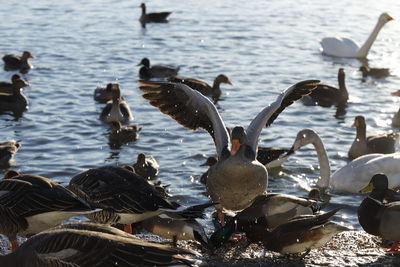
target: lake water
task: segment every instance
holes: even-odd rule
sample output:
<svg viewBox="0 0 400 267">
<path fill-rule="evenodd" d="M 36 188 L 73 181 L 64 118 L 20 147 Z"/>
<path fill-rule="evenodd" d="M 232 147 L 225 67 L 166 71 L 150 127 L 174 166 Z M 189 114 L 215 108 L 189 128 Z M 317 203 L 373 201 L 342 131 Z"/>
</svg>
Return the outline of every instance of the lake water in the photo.
<svg viewBox="0 0 400 267">
<path fill-rule="evenodd" d="M 273 101 L 282 90 L 301 80 L 318 79 L 325 83 L 337 85 L 337 69 L 343 67 L 346 72 L 346 82 L 350 98 L 345 114 L 336 119 L 336 109 L 304 105 L 300 102 L 288 107 L 271 126 L 262 131 L 260 145 L 290 148 L 298 131 L 304 128 L 312 128 L 320 134 L 326 146 L 333 171 L 347 164 L 347 152 L 355 136 L 355 129 L 351 126 L 356 115 L 365 115 L 368 126 L 367 133 L 372 134 L 397 130 L 391 128 L 391 118 L 399 108 L 400 98 L 391 96 L 390 92 L 400 89 L 400 29 L 398 20 L 391 21 L 382 29 L 368 56 L 370 67 L 389 67 L 393 75 L 383 80 L 362 80 L 358 69 L 362 63 L 356 59 L 341 59 L 320 55 L 319 40 L 328 35 L 344 35 L 363 43 L 374 27 L 381 12 L 388 12 L 396 19 L 400 19 L 400 2 L 391 0 L 377 1 L 260 1 L 213 1 L 177 0 L 148 2 L 148 11 L 173 11 L 169 24 L 150 24 L 143 30 L 138 21 L 140 14 L 139 1 L 71 0 L 52 1 L 48 0 L 23 2 L 7 0 L 0 4 L 0 15 L 3 19 L 0 28 L 0 55 L 28 50 L 36 57 L 32 62 L 35 68 L 25 76 L 32 86 L 23 90 L 30 101 L 29 109 L 18 120 L 9 114 L 0 115 L 0 141 L 11 139 L 19 140 L 22 146 L 15 157 L 15 169 L 48 177 L 66 185 L 72 176 L 87 169 L 104 165 L 132 164 L 140 151 L 157 157 L 161 167 L 159 178 L 170 186 L 171 193 L 183 204 L 195 204 L 208 201 L 198 177 L 207 169 L 199 165 L 216 152 L 210 135 L 202 130 L 188 131 L 150 105 L 142 98 L 136 82 L 139 68 L 135 65 L 144 57 L 149 57 L 152 63 L 173 64 L 181 67 L 180 75 L 200 78 L 210 82 L 220 73 L 227 74 L 234 86 L 222 85 L 224 99 L 218 103 L 218 109 L 228 126 L 247 125 L 260 110 Z M 93 89 L 115 81 L 120 83 L 122 91 L 135 116 L 134 122 L 142 127 L 140 139 L 114 150 L 108 144 L 109 127 L 98 119 L 103 105 L 93 101 Z M 270 173 L 268 192 L 282 192 L 304 196 L 320 175 L 315 150 L 309 145 L 291 157 L 278 172 Z M 335 219 L 359 229 L 356 210 L 363 197 L 359 195 L 333 195 L 331 201 L 335 205 L 346 205 Z M 13 73 L 0 70 L 0 80 L 8 81 Z M 207 219 L 208 231 L 212 230 L 211 223 Z"/>
</svg>

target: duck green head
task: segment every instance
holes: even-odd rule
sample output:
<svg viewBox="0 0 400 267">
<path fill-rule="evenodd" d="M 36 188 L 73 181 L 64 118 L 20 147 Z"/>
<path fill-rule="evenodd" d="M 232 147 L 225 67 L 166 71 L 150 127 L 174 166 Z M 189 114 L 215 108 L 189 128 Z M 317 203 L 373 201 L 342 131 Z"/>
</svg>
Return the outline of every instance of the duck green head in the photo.
<svg viewBox="0 0 400 267">
<path fill-rule="evenodd" d="M 371 180 L 367 186 L 360 190 L 360 193 L 372 192 L 370 194 L 371 197 L 380 201 L 382 201 L 388 189 L 388 179 L 386 175 L 384 174 L 375 174 L 371 179 Z"/>
<path fill-rule="evenodd" d="M 236 221 L 233 219 L 217 230 L 213 233 L 209 239 L 209 241 L 214 248 L 218 248 L 222 246 L 231 236 L 235 231 L 236 225 Z"/>
</svg>

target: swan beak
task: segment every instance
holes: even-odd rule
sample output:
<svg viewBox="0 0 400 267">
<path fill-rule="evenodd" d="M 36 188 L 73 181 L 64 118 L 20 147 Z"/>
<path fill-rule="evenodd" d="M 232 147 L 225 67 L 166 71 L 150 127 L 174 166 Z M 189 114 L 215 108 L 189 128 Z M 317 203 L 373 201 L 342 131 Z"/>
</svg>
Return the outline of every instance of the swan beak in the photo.
<svg viewBox="0 0 400 267">
<path fill-rule="evenodd" d="M 398 96 L 400 96 L 400 90 L 394 92 L 392 92 L 391 95 Z"/>
<path fill-rule="evenodd" d="M 388 21 L 393 20 L 395 19 L 389 15 L 387 15 L 387 19 Z"/>
<path fill-rule="evenodd" d="M 239 149 L 241 145 L 239 140 L 237 139 L 232 139 L 231 144 L 232 142 L 231 149 L 231 154 L 232 156 L 236 155 L 236 154 Z"/>
<path fill-rule="evenodd" d="M 371 191 L 375 188 L 374 187 L 372 183 L 369 183 L 368 185 L 359 191 L 359 193 L 366 193 Z"/>
</svg>

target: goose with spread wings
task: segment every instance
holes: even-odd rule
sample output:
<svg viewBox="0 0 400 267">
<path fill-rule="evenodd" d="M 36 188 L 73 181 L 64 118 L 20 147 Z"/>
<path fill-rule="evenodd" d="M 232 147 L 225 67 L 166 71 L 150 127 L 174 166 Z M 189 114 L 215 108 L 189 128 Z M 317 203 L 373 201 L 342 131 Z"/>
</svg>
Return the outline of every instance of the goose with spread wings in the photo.
<svg viewBox="0 0 400 267">
<path fill-rule="evenodd" d="M 298 83 L 290 87 L 279 95 L 277 100 L 262 110 L 254 119 L 246 130 L 241 126 L 234 127 L 230 138 L 225 125 L 217 109 L 211 101 L 200 93 L 183 84 L 155 82 L 151 85 L 141 86 L 140 89 L 145 93 L 143 97 L 151 102 L 150 104 L 160 109 L 160 111 L 170 116 L 183 126 L 192 129 L 202 128 L 208 131 L 214 140 L 217 152 L 218 162 L 210 168 L 207 184 L 207 190 L 213 201 L 217 203 L 216 208 L 223 224 L 223 209 L 237 211 L 245 208 L 250 205 L 256 196 L 264 193 L 267 186 L 268 176 L 266 167 L 256 160 L 256 155 L 260 133 L 263 127 L 269 126 L 284 109 L 303 96 L 309 94 L 319 82 L 318 80 L 306 80 Z M 231 149 L 227 147 L 231 138 Z"/>
</svg>

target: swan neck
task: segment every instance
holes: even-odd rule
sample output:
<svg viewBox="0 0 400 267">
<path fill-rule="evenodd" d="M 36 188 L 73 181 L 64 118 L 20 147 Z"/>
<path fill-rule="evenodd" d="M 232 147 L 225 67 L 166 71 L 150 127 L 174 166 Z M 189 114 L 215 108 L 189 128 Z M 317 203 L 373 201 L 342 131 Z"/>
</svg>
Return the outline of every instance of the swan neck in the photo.
<svg viewBox="0 0 400 267">
<path fill-rule="evenodd" d="M 313 141 L 315 142 L 311 143 L 313 144 L 316 150 L 320 167 L 320 178 L 317 182 L 317 186 L 321 188 L 327 188 L 329 187 L 330 173 L 330 165 L 327 153 L 322 141 L 319 137 Z"/>
<path fill-rule="evenodd" d="M 356 57 L 359 58 L 365 58 L 367 55 L 373 43 L 376 39 L 379 32 L 386 22 L 379 20 L 378 21 L 375 27 L 370 35 L 366 41 L 362 46 L 357 53 Z"/>
</svg>

